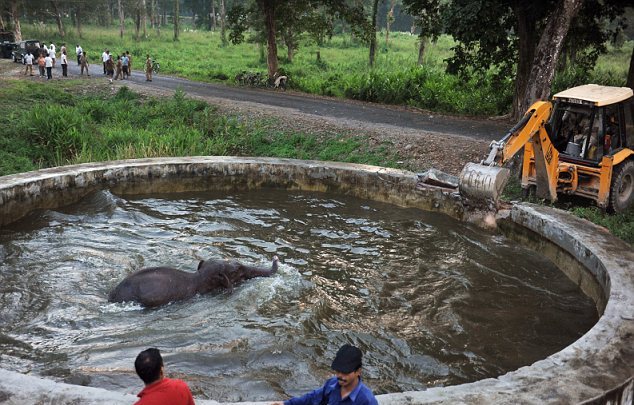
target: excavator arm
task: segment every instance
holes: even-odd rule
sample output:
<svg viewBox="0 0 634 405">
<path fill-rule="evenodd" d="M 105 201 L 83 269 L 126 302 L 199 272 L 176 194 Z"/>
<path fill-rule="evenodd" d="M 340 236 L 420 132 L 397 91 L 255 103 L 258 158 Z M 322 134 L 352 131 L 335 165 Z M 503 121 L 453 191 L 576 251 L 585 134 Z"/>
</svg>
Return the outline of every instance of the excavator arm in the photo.
<svg viewBox="0 0 634 405">
<path fill-rule="evenodd" d="M 490 151 L 486 159 L 479 164 L 469 163 L 464 167 L 459 179 L 459 188 L 462 195 L 472 200 L 479 200 L 497 202 L 502 191 L 508 180 L 510 171 L 502 166 L 515 156 L 525 146 L 534 156 L 537 190 L 538 197 L 547 198 L 555 202 L 557 198 L 558 153 L 551 141 L 546 129 L 546 124 L 550 117 L 552 109 L 552 103 L 545 101 L 538 101 L 533 104 L 524 116 L 501 140 L 491 142 Z M 531 153 L 526 153 L 524 159 L 530 159 Z"/>
</svg>

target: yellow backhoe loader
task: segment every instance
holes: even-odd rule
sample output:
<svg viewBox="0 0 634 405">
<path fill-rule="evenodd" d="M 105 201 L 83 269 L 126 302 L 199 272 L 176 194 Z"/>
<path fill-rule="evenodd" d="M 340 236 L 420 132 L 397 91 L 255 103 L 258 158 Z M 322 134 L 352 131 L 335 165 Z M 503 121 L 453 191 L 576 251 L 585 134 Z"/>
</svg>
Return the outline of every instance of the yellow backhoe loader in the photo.
<svg viewBox="0 0 634 405">
<path fill-rule="evenodd" d="M 461 172 L 458 183 L 461 196 L 477 201 L 497 201 L 509 177 L 509 169 L 501 167 L 523 149 L 521 185 L 525 193 L 535 192 L 536 197 L 557 201 L 558 195 L 575 195 L 594 200 L 599 207 L 614 212 L 623 212 L 634 205 L 634 100 L 632 88 L 613 87 L 588 84 L 563 91 L 553 96 L 553 102 L 539 101 L 533 104 L 521 120 L 500 140 L 491 143 L 489 156 L 480 163 L 468 163 Z"/>
</svg>

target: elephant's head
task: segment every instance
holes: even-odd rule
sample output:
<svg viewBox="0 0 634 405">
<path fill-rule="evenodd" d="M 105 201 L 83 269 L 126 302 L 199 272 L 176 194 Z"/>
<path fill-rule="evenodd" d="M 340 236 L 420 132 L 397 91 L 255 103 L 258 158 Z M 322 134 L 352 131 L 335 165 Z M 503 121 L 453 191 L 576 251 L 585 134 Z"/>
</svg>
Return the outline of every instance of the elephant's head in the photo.
<svg viewBox="0 0 634 405">
<path fill-rule="evenodd" d="M 259 277 L 267 277 L 277 272 L 279 259 L 274 255 L 271 268 L 265 268 L 246 265 L 236 262 L 232 262 L 221 260 L 212 260 L 200 261 L 198 268 L 199 279 L 200 281 L 198 287 L 199 292 L 204 293 L 222 287 L 232 290 L 234 285 L 244 280 Z"/>
</svg>

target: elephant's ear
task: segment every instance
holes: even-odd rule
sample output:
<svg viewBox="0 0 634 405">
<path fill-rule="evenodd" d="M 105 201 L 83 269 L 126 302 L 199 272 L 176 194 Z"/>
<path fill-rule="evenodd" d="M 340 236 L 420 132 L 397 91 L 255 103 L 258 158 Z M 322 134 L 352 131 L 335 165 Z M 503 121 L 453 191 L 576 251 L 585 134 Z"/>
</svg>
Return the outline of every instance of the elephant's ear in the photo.
<svg viewBox="0 0 634 405">
<path fill-rule="evenodd" d="M 204 260 L 201 260 L 199 263 L 198 268 L 197 266 L 197 271 L 201 271 L 200 270 L 204 263 Z"/>
<path fill-rule="evenodd" d="M 221 273 L 221 284 L 227 289 L 231 292 L 233 292 L 233 284 L 226 274 L 225 272 Z"/>
</svg>

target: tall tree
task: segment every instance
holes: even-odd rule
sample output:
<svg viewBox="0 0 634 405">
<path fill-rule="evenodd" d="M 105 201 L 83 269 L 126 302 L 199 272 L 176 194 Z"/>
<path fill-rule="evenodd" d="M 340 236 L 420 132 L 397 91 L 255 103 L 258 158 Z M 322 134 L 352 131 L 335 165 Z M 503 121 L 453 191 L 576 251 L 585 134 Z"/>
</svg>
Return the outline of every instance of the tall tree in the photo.
<svg viewBox="0 0 634 405">
<path fill-rule="evenodd" d="M 221 37 L 222 45 L 225 46 L 229 43 L 228 42 L 226 32 L 226 13 L 225 0 L 220 0 L 220 19 L 221 33 Z"/>
<path fill-rule="evenodd" d="M 122 0 L 118 0 L 118 8 L 119 24 L 120 38 L 123 38 L 124 34 L 125 26 L 125 19 L 124 8 L 122 2 Z"/>
<path fill-rule="evenodd" d="M 146 17 L 147 13 L 146 2 L 145 0 L 135 0 L 134 7 L 135 36 L 135 40 L 138 41 L 140 37 L 141 28 L 143 32 L 143 38 L 147 38 L 146 24 L 147 26 Z"/>
<path fill-rule="evenodd" d="M 391 27 L 395 20 L 394 13 L 394 8 L 396 4 L 396 0 L 390 0 L 390 7 L 386 17 L 386 36 L 385 43 L 386 49 L 388 48 L 389 44 L 389 38 Z"/>
<path fill-rule="evenodd" d="M 418 57 L 418 64 L 422 66 L 424 57 L 425 49 L 426 45 L 429 40 L 436 40 L 442 32 L 441 5 L 439 0 L 403 0 L 403 4 L 405 11 L 409 13 L 413 18 L 412 34 L 414 31 L 414 25 L 418 26 L 420 30 L 418 41 L 419 42 Z"/>
<path fill-rule="evenodd" d="M 365 39 L 370 28 L 364 15 L 362 5 L 354 0 L 251 0 L 244 3 L 235 2 L 231 8 L 227 18 L 231 31 L 229 37 L 233 43 L 239 43 L 245 41 L 245 32 L 252 32 L 254 41 L 260 44 L 267 43 L 267 65 L 269 78 L 272 79 L 278 70 L 277 47 L 277 37 L 288 29 L 292 29 L 294 37 L 303 32 L 311 32 L 330 29 L 331 25 L 326 22 L 336 16 L 344 19 L 350 23 L 351 27 Z M 309 10 L 323 9 L 324 14 L 330 18 L 313 19 L 313 23 L 307 23 L 308 19 L 315 16 Z M 303 18 L 297 19 L 297 10 L 308 10 Z M 314 22 L 320 21 L 318 29 Z"/>
<path fill-rule="evenodd" d="M 583 0 L 561 0 L 554 13 L 549 16 L 536 49 L 532 66 L 526 87 L 525 94 L 520 103 L 520 111 L 527 111 L 530 106 L 534 101 L 548 99 L 550 92 L 552 82 L 559 57 L 572 21 L 578 13 L 583 3 Z"/>
<path fill-rule="evenodd" d="M 588 66 L 593 64 L 602 49 L 607 33 L 621 29 L 619 25 L 609 24 L 615 16 L 624 14 L 625 0 L 583 0 L 579 8 L 574 7 L 573 20 L 567 23 L 565 18 L 556 19 L 554 14 L 564 12 L 562 1 L 538 0 L 527 2 L 520 0 L 454 0 L 443 4 L 441 10 L 446 31 L 457 41 L 453 56 L 448 59 L 448 72 L 467 76 L 492 71 L 496 72 L 497 81 L 501 87 L 505 81 L 511 80 L 514 84 L 514 90 L 512 106 L 513 116 L 517 118 L 522 115 L 527 104 L 527 87 L 534 84 L 529 77 L 537 60 L 537 48 L 541 42 L 539 38 L 546 40 L 542 35 L 546 28 L 550 26 L 551 34 L 564 34 L 562 46 L 583 44 L 583 48 L 594 47 Z M 557 67 L 563 48 L 549 53 L 557 59 L 547 59 L 548 65 Z M 570 28 L 576 36 L 566 41 L 566 34 Z M 543 46 L 556 47 L 556 42 L 544 42 Z M 404 2 L 424 2 L 428 0 L 404 0 Z M 549 75 L 539 75 L 538 80 L 547 79 Z M 563 24 L 555 29 L 556 24 Z M 536 95 L 534 86 L 531 90 Z M 553 82 L 551 77 L 547 82 Z M 548 50 L 541 48 L 542 52 Z"/>
<path fill-rule="evenodd" d="M 140 0 L 141 23 L 143 31 L 143 38 L 147 38 L 147 5 L 146 0 Z"/>
<path fill-rule="evenodd" d="M 377 26 L 377 20 L 378 6 L 379 0 L 373 0 L 372 4 L 371 15 L 371 28 L 369 50 L 369 66 L 374 66 L 375 59 L 376 55 L 376 47 L 377 43 L 376 34 L 377 29 L 376 24 Z"/>
<path fill-rule="evenodd" d="M 215 6 L 215 2 L 214 0 L 210 0 L 209 4 L 210 8 L 209 13 L 209 30 L 212 31 L 216 31 L 217 27 L 217 22 Z"/>
<path fill-rule="evenodd" d="M 83 18 L 84 18 L 83 13 L 82 3 L 78 3 L 74 5 L 73 12 L 75 20 L 77 32 L 77 36 L 80 38 L 84 37 L 83 36 L 82 30 Z"/>
<path fill-rule="evenodd" d="M 174 12 L 173 19 L 174 29 L 174 33 L 173 40 L 175 41 L 179 41 L 180 25 L 180 14 L 179 5 L 180 1 L 178 0 L 174 0 Z"/>
<path fill-rule="evenodd" d="M 65 32 L 62 17 L 60 10 L 59 0 L 51 0 L 50 2 L 52 6 L 53 10 L 54 17 L 57 24 L 58 30 L 60 37 L 65 37 Z"/>
<path fill-rule="evenodd" d="M 276 19 L 275 13 L 277 4 L 276 0 L 256 0 L 258 6 L 263 13 L 266 31 L 267 49 L 267 61 L 269 77 L 272 79 L 278 71 L 277 47 L 276 36 Z"/>
<path fill-rule="evenodd" d="M 19 11 L 20 1 L 18 0 L 10 0 L 9 7 L 10 5 L 10 11 L 11 17 L 13 24 L 13 30 L 15 37 L 15 41 L 21 41 L 22 37 L 20 21 L 20 15 Z"/>
</svg>

